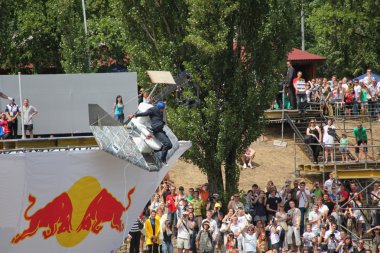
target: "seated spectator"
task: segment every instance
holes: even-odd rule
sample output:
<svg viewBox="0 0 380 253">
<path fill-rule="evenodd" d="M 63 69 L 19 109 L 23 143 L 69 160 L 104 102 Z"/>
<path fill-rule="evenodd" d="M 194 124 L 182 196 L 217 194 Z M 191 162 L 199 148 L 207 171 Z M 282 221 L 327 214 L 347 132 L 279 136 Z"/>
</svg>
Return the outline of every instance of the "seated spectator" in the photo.
<svg viewBox="0 0 380 253">
<path fill-rule="evenodd" d="M 4 140 L 9 138 L 10 134 L 10 131 L 8 127 L 8 119 L 7 114 L 3 113 L 0 116 L 0 139 Z"/>
<path fill-rule="evenodd" d="M 252 169 L 253 169 L 252 162 L 253 158 L 254 159 L 256 151 L 250 147 L 248 147 L 245 152 L 241 157 L 242 162 L 243 164 L 243 168 L 246 169 L 247 167 L 247 166 Z"/>
</svg>

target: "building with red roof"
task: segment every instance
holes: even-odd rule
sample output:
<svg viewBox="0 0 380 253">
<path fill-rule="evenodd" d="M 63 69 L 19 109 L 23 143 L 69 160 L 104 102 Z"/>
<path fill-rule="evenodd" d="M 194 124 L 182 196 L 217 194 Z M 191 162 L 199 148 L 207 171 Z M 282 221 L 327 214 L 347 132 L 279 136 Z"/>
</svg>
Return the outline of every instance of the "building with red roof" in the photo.
<svg viewBox="0 0 380 253">
<path fill-rule="evenodd" d="M 303 72 L 303 76 L 305 80 L 309 80 L 317 77 L 317 63 L 325 62 L 326 58 L 321 56 L 310 53 L 299 49 L 293 48 L 291 52 L 289 52 L 287 60 L 291 62 L 296 71 L 301 71 Z"/>
</svg>

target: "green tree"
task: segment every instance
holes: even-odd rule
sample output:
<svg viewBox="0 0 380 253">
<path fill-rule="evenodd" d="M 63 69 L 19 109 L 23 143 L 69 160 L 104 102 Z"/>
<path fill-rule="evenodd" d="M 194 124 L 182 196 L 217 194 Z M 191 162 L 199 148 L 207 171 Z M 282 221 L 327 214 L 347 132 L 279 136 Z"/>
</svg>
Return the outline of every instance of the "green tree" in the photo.
<svg viewBox="0 0 380 253">
<path fill-rule="evenodd" d="M 266 1 L 188 0 L 186 1 L 155 1 L 152 6 L 145 1 L 129 1 L 123 9 L 129 37 L 141 41 L 130 50 L 134 67 L 137 62 L 140 68 L 132 68 L 144 75 L 146 69 L 160 69 L 169 70 L 175 73 L 179 66 L 183 64 L 194 80 L 200 87 L 200 105 L 196 107 L 175 106 L 169 112 L 169 122 L 178 136 L 183 139 L 190 139 L 193 143 L 193 148 L 184 156 L 201 168 L 207 176 L 212 191 L 227 191 L 228 195 L 238 189 L 239 170 L 235 162 L 242 150 L 261 134 L 265 123 L 262 119 L 264 109 L 268 108 L 273 98 L 275 86 L 278 80 L 274 74 L 281 66 L 289 49 L 294 26 L 293 5 L 286 1 Z M 224 168 L 225 180 L 223 182 L 223 172 Z"/>
<path fill-rule="evenodd" d="M 374 68 L 378 68 L 380 61 L 380 49 L 378 45 L 380 42 L 380 33 L 378 32 L 380 28 L 380 17 L 378 14 L 380 11 L 380 3 L 370 0 L 357 1 L 345 0 L 338 1 L 326 0 L 314 0 L 310 5 L 312 11 L 307 21 L 311 28 L 315 38 L 315 44 L 311 51 L 327 56 L 328 74 L 337 73 L 338 75 L 355 76 L 364 72 L 367 67 Z"/>
</svg>

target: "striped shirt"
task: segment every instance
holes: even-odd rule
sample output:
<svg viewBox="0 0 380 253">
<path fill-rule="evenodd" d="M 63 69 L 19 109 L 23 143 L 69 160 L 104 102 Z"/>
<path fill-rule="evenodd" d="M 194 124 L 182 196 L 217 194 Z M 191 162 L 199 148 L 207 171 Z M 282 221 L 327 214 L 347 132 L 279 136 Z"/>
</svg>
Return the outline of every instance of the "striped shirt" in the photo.
<svg viewBox="0 0 380 253">
<path fill-rule="evenodd" d="M 139 224 L 143 222 L 138 218 L 133 225 L 130 230 L 130 232 L 138 232 L 142 229 L 139 228 Z"/>
</svg>

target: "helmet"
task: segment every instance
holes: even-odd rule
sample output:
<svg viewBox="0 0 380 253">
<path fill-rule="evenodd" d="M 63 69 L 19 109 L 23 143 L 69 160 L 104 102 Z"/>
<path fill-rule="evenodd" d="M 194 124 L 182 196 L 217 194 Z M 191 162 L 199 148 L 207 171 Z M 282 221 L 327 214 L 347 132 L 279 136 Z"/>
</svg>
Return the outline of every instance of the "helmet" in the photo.
<svg viewBox="0 0 380 253">
<path fill-rule="evenodd" d="M 165 107 L 165 103 L 161 101 L 160 100 L 157 104 L 157 108 L 160 109 L 164 109 Z"/>
</svg>

